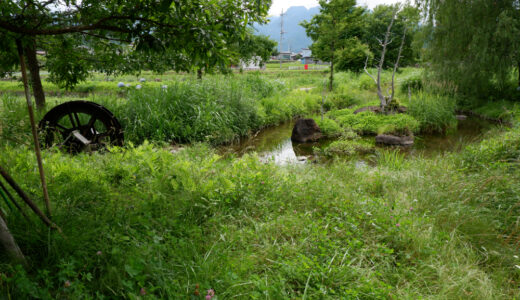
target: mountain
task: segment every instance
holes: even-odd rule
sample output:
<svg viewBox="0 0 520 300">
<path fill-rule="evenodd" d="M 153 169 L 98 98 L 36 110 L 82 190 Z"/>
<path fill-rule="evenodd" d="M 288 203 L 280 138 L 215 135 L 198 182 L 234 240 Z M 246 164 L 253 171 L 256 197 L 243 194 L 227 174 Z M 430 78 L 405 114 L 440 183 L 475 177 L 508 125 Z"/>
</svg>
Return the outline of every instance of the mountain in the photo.
<svg viewBox="0 0 520 300">
<path fill-rule="evenodd" d="M 287 10 L 283 20 L 284 24 L 283 28 L 285 32 L 283 41 L 282 42 L 282 51 L 289 51 L 298 52 L 303 48 L 307 48 L 312 44 L 312 40 L 307 36 L 304 28 L 299 25 L 302 21 L 306 20 L 309 21 L 314 15 L 319 13 L 319 7 L 316 7 L 308 9 L 303 6 L 293 6 Z M 269 23 L 262 25 L 254 24 L 255 33 L 268 36 L 279 43 L 280 39 L 280 30 L 281 16 L 275 16 L 269 17 Z"/>
</svg>

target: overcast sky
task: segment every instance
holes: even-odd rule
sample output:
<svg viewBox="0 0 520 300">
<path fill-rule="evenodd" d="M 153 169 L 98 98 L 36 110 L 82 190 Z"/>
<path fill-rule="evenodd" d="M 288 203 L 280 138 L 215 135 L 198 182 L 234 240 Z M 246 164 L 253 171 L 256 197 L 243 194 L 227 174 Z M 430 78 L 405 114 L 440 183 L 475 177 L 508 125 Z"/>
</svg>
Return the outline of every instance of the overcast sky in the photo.
<svg viewBox="0 0 520 300">
<path fill-rule="evenodd" d="M 272 5 L 269 12 L 270 15 L 280 15 L 282 8 L 285 10 L 292 6 L 304 6 L 308 8 L 314 7 L 319 5 L 317 0 L 273 0 Z M 358 0 L 358 5 L 365 5 L 369 7 L 369 8 L 373 8 L 377 5 L 382 4 L 390 4 L 398 2 L 403 2 L 405 1 L 393 0 Z"/>
</svg>

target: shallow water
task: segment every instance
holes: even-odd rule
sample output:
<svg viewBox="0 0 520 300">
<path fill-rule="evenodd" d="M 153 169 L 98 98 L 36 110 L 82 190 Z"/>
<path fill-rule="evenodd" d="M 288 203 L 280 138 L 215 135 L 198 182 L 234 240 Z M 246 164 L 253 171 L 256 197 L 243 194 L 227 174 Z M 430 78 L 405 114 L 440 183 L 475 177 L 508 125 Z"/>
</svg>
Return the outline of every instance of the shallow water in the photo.
<svg viewBox="0 0 520 300">
<path fill-rule="evenodd" d="M 313 147 L 324 148 L 333 141 L 332 139 L 324 140 L 314 143 L 307 143 L 301 144 L 292 142 L 290 138 L 294 124 L 294 122 L 290 121 L 277 126 L 267 128 L 259 132 L 255 135 L 236 144 L 227 146 L 222 148 L 222 152 L 227 153 L 231 152 L 240 155 L 250 152 L 256 152 L 263 161 L 267 161 L 271 160 L 278 164 L 300 164 L 304 163 L 313 156 Z M 449 132 L 445 135 L 437 134 L 424 135 L 416 136 L 414 145 L 407 147 L 398 147 L 402 152 L 406 153 L 408 157 L 421 156 L 430 157 L 448 152 L 460 151 L 464 146 L 481 140 L 485 132 L 494 127 L 494 125 L 484 120 L 474 117 L 468 117 L 466 120 L 458 121 L 458 127 Z M 378 146 L 379 149 L 387 148 L 391 149 L 396 147 Z M 365 161 L 359 159 L 359 164 L 366 165 Z M 375 139 L 372 135 L 363 139 Z"/>
</svg>

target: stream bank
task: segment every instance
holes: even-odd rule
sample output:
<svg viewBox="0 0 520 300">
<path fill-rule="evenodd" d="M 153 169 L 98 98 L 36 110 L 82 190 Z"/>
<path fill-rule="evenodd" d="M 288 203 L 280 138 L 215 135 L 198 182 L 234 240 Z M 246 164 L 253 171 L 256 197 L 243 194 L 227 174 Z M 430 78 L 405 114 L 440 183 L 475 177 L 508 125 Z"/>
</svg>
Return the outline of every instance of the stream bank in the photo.
<svg viewBox="0 0 520 300">
<path fill-rule="evenodd" d="M 224 154 L 228 153 L 232 153 L 240 156 L 246 153 L 256 152 L 262 161 L 272 161 L 277 164 L 283 165 L 288 164 L 303 164 L 315 158 L 315 152 L 313 148 L 323 149 L 337 139 L 323 139 L 317 142 L 299 144 L 291 141 L 291 133 L 296 121 L 289 121 L 276 126 L 265 128 L 253 136 L 245 139 L 238 143 L 221 147 L 220 152 Z M 469 144 L 481 141 L 484 137 L 485 133 L 496 126 L 487 120 L 482 119 L 475 116 L 469 116 L 467 119 L 459 121 L 456 128 L 448 131 L 445 135 L 441 134 L 423 134 L 415 136 L 415 141 L 412 146 L 402 147 L 376 146 L 378 150 L 389 149 L 398 149 L 410 159 L 417 156 L 430 157 L 449 152 L 455 152 L 459 151 Z M 361 139 L 368 140 L 373 140 L 374 136 L 365 136 Z M 364 160 L 359 160 L 363 164 Z M 365 158 L 370 159 L 364 155 Z"/>
</svg>

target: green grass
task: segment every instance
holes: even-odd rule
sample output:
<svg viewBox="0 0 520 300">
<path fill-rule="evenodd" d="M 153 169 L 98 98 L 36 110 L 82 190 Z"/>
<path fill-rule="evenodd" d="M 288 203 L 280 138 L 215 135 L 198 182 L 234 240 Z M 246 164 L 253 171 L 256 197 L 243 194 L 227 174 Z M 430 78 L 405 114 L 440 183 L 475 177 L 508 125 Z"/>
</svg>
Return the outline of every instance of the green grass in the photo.
<svg viewBox="0 0 520 300">
<path fill-rule="evenodd" d="M 214 288 L 220 298 L 299 298 L 306 292 L 308 298 L 463 298 L 486 299 L 511 298 L 519 295 L 514 282 L 520 277 L 515 267 L 515 246 L 501 236 L 515 234 L 517 227 L 511 217 L 516 215 L 519 188 L 517 161 L 505 160 L 504 152 L 492 150 L 492 160 L 502 163 L 492 168 L 463 169 L 469 154 L 483 160 L 489 157 L 471 152 L 404 163 L 397 152 L 382 156 L 378 168 L 357 169 L 353 163 L 336 161 L 332 164 L 305 167 L 283 167 L 262 163 L 254 156 L 222 159 L 205 146 L 192 147 L 173 155 L 167 150 L 145 144 L 136 148 L 114 149 L 110 153 L 70 156 L 48 151 L 44 153 L 55 220 L 64 230 L 65 239 L 56 234 L 49 236 L 41 226 L 32 226 L 11 214 L 8 222 L 20 245 L 30 258 L 31 268 L 26 272 L 6 264 L 2 265 L 2 290 L 15 298 L 30 296 L 67 298 L 90 297 L 138 297 L 141 288 L 145 289 L 149 297 L 182 298 L 192 295 L 198 283 L 202 290 Z M 0 160 L 35 199 L 41 199 L 38 182 L 31 149 L 3 147 Z M 516 147 L 517 139 L 505 139 L 503 147 Z"/>
</svg>

